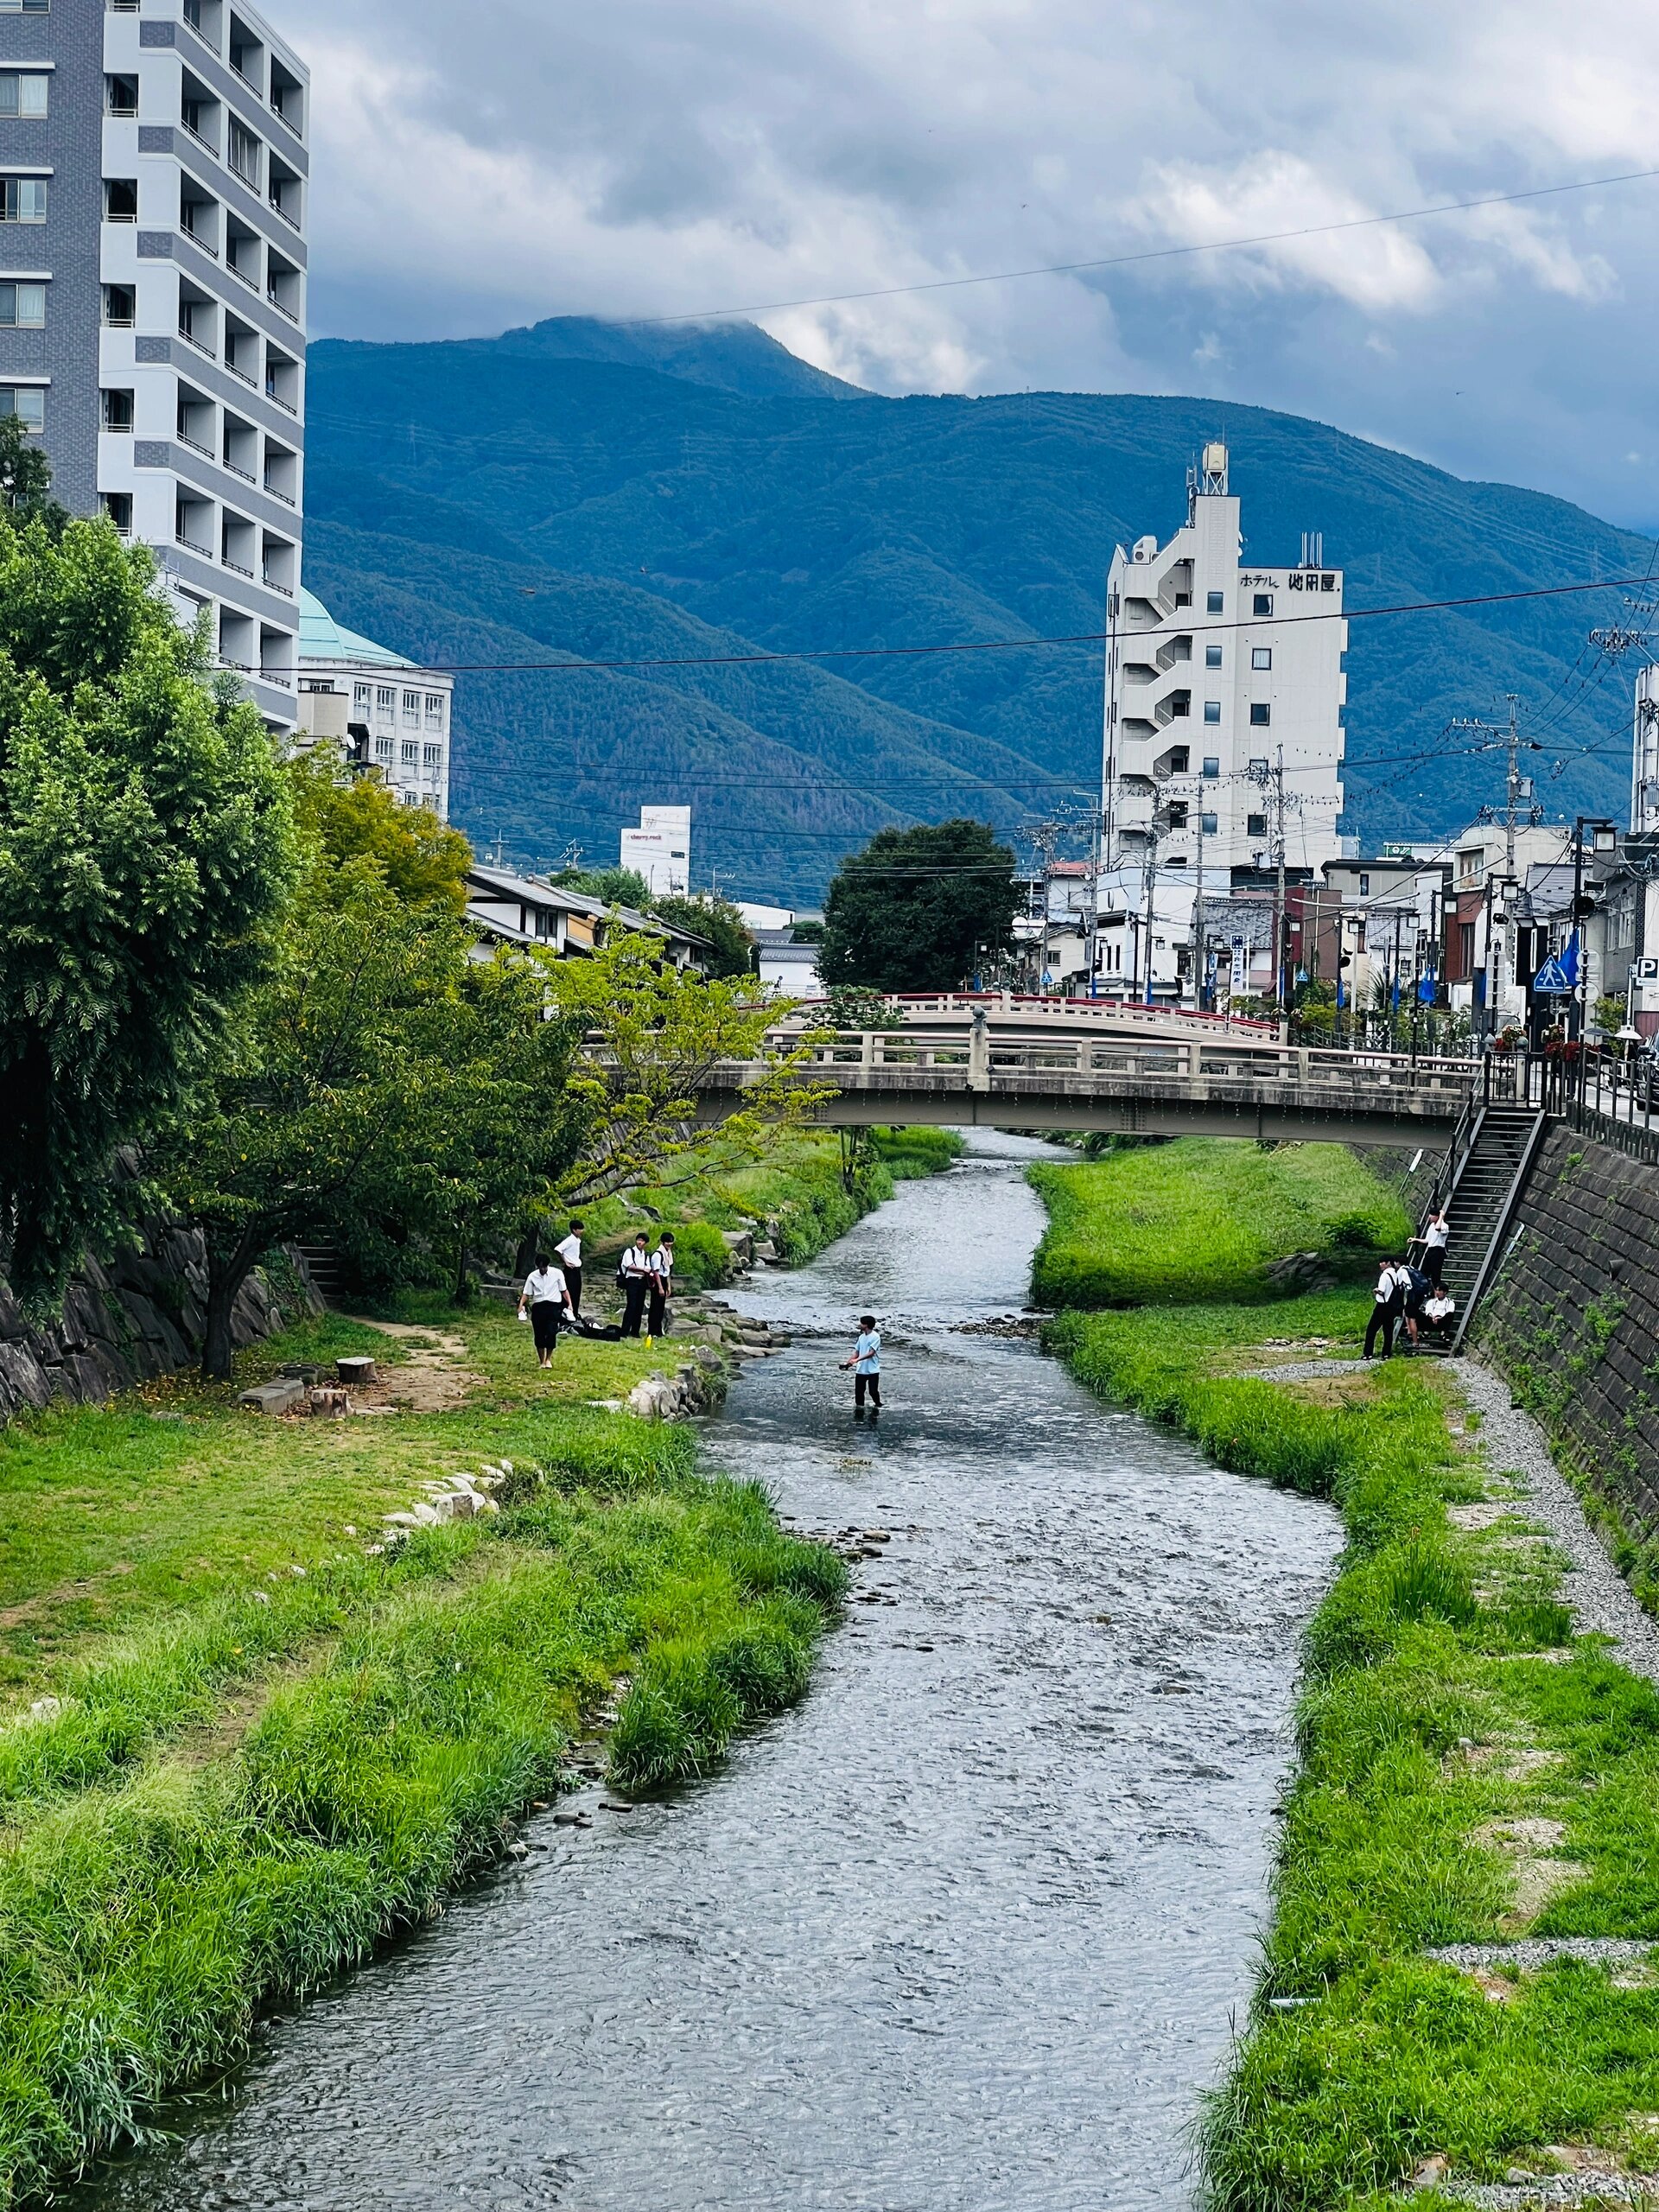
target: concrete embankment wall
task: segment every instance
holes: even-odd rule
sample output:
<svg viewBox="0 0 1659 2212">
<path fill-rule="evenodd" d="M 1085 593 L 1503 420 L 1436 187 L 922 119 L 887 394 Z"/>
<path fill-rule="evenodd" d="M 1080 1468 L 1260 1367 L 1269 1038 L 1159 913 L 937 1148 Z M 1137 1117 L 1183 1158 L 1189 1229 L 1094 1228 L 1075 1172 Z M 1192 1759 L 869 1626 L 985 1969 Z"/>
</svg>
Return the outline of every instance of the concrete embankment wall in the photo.
<svg viewBox="0 0 1659 2212">
<path fill-rule="evenodd" d="M 1537 1414 L 1571 1463 L 1614 1505 L 1633 1535 L 1659 1534 L 1659 1170 L 1560 1125 L 1548 1136 L 1521 1207 L 1522 1229 L 1472 1325 L 1473 1349 L 1507 1376 L 1516 1396 Z"/>
<path fill-rule="evenodd" d="M 150 1222 L 137 1249 L 119 1254 L 105 1266 L 90 1260 L 72 1281 L 58 1323 L 41 1329 L 30 1325 L 3 1279 L 0 1277 L 0 1423 L 25 1409 L 60 1402 L 97 1403 L 136 1383 L 194 1364 L 202 1351 L 207 1283 L 206 1248 L 200 1234 L 166 1222 Z M 315 1304 L 296 1268 L 285 1313 L 264 1275 L 250 1276 L 232 1312 L 232 1341 L 238 1347 L 257 1341 Z"/>
</svg>

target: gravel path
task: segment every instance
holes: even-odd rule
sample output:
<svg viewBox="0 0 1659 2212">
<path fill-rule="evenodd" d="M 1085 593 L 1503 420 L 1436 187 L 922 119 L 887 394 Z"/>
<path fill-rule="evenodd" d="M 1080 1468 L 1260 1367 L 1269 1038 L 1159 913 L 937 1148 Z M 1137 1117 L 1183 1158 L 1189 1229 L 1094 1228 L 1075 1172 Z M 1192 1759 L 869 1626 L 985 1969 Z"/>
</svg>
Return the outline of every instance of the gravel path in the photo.
<svg viewBox="0 0 1659 2212">
<path fill-rule="evenodd" d="M 1644 1612 L 1586 1520 L 1578 1498 L 1552 1459 L 1542 1431 L 1529 1414 L 1512 1405 L 1508 1382 L 1468 1357 L 1446 1362 L 1471 1406 L 1483 1416 L 1479 1434 L 1489 1470 L 1494 1477 L 1510 1471 L 1518 1477 L 1527 1516 L 1542 1526 L 1571 1564 L 1563 1579 L 1561 1597 L 1575 1613 L 1580 1630 L 1603 1632 L 1613 1639 L 1622 1664 L 1659 1682 L 1659 1623 Z"/>
</svg>

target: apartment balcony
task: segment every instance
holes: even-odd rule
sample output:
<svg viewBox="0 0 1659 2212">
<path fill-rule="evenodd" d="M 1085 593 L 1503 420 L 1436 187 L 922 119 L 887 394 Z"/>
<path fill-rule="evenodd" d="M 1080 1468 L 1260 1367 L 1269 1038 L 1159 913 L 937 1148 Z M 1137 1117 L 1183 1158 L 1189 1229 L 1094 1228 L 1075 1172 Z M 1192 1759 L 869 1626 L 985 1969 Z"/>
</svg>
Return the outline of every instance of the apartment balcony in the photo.
<svg viewBox="0 0 1659 2212">
<path fill-rule="evenodd" d="M 1161 727 L 1173 720 L 1191 717 L 1192 694 L 1189 690 L 1179 689 L 1172 691 L 1157 702 L 1154 710 L 1154 721 Z"/>
</svg>

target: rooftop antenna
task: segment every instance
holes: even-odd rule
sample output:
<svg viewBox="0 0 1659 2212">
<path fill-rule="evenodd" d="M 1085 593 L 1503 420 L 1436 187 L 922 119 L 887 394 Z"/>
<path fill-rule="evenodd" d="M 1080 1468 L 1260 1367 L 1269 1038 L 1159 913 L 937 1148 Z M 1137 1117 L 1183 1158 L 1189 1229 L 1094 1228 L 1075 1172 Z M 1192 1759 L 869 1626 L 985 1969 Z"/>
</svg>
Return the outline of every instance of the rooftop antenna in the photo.
<svg viewBox="0 0 1659 2212">
<path fill-rule="evenodd" d="M 1225 442 L 1213 438 L 1204 445 L 1198 465 L 1189 465 L 1187 483 L 1189 523 L 1192 520 L 1195 503 L 1198 497 L 1226 497 L 1228 493 L 1229 454 Z"/>
<path fill-rule="evenodd" d="M 1301 536 L 1301 553 L 1299 565 L 1304 569 L 1324 569 L 1322 531 L 1304 531 Z"/>
</svg>

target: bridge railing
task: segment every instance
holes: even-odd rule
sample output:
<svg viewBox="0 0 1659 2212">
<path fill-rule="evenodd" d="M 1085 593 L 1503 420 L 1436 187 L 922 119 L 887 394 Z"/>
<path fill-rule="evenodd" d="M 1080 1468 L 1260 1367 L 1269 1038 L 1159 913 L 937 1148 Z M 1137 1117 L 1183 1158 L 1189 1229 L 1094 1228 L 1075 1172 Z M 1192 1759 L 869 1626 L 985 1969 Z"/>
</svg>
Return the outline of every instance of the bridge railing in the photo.
<svg viewBox="0 0 1659 2212">
<path fill-rule="evenodd" d="M 1077 1021 L 1151 1027 L 1176 1026 L 1222 1033 L 1277 1035 L 1280 1025 L 1273 1020 L 1124 999 L 1081 999 L 1000 990 L 988 992 L 889 995 L 888 1004 L 906 1020 L 938 1017 L 967 1019 L 979 1012 L 992 1017 L 1028 1018 L 1042 1022 Z M 827 1014 L 829 1001 L 823 1000 L 802 1000 L 793 1022 L 809 1027 Z"/>
<path fill-rule="evenodd" d="M 1465 1097 L 1481 1084 L 1486 1071 L 1480 1058 L 1283 1045 L 1264 1038 L 1231 1038 L 1218 1033 L 1191 1039 L 1034 1035 L 969 1021 L 918 1032 L 901 1027 L 820 1033 L 804 1046 L 805 1065 L 828 1080 L 858 1071 L 956 1077 L 972 1087 L 1022 1075 L 1099 1076 L 1194 1083 L 1214 1080 L 1354 1094 L 1387 1090 Z M 779 1047 L 804 1048 L 800 1031 L 792 1027 L 773 1033 L 767 1041 Z"/>
</svg>

